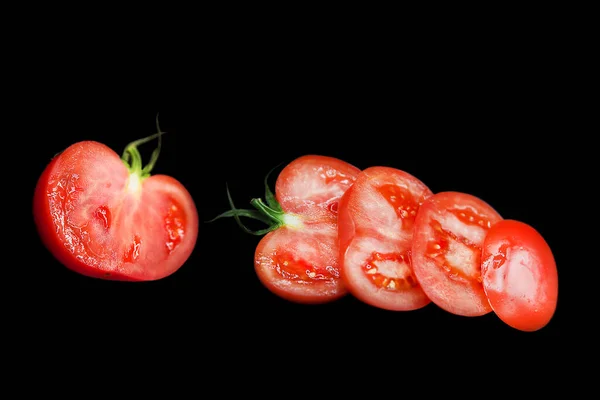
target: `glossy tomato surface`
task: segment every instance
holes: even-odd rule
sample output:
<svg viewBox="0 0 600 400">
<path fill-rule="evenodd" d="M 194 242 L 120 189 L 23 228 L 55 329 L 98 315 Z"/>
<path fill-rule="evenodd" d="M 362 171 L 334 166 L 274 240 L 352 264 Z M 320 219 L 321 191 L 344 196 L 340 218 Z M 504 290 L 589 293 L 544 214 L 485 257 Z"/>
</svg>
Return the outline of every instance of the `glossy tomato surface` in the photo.
<svg viewBox="0 0 600 400">
<path fill-rule="evenodd" d="M 348 293 L 340 278 L 338 258 L 337 228 L 338 204 L 340 198 L 353 183 L 361 170 L 337 158 L 315 155 L 306 155 L 293 160 L 280 173 L 275 184 L 275 196 L 285 214 L 283 218 L 285 225 L 265 235 L 258 244 L 255 253 L 255 269 L 260 280 L 267 288 L 281 297 L 291 301 L 302 303 L 325 303 L 341 297 Z"/>
<path fill-rule="evenodd" d="M 191 254 L 196 242 L 198 230 L 198 216 L 194 202 L 187 190 L 174 178 L 164 175 L 156 175 L 141 179 L 137 173 L 132 175 L 117 153 L 103 144 L 92 141 L 84 141 L 72 145 L 53 158 L 40 177 L 35 190 L 33 211 L 35 222 L 43 243 L 56 258 L 68 268 L 83 275 L 104 279 L 130 281 L 158 280 L 172 274 L 181 267 Z"/>
<path fill-rule="evenodd" d="M 465 316 L 479 316 L 489 313 L 491 309 L 481 283 L 481 249 L 488 230 L 502 218 L 491 206 L 479 198 L 469 194 L 458 192 L 440 192 L 429 198 L 423 203 L 415 222 L 414 239 L 412 245 L 413 267 L 418 280 L 428 297 L 441 308 L 454 314 Z"/>
<path fill-rule="evenodd" d="M 499 318 L 510 326 L 523 331 L 536 331 L 547 325 L 553 317 L 557 305 L 558 291 L 558 277 L 555 259 L 549 246 L 540 233 L 528 224 L 513 220 L 503 220 L 491 227 L 484 241 L 482 253 L 482 270 L 483 286 L 492 308 Z"/>
<path fill-rule="evenodd" d="M 420 206 L 432 193 L 426 185 L 415 177 L 403 171 L 393 168 L 376 166 L 365 169 L 358 177 L 354 185 L 345 193 L 339 206 L 339 229 L 340 259 L 343 279 L 349 290 L 354 296 L 366 303 L 380 308 L 399 311 L 413 310 L 424 307 L 430 302 L 413 273 L 411 257 L 411 247 L 414 222 Z"/>
</svg>

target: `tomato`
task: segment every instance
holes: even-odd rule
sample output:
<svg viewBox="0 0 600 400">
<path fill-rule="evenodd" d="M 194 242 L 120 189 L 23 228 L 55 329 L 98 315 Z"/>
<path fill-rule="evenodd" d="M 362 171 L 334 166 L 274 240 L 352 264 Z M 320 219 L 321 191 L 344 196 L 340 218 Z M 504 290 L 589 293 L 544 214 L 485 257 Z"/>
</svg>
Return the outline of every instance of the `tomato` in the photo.
<svg viewBox="0 0 600 400">
<path fill-rule="evenodd" d="M 415 177 L 403 171 L 387 167 L 375 166 L 363 170 L 351 188 L 345 193 L 340 202 L 338 223 L 340 259 L 342 278 L 348 289 L 359 300 L 379 308 L 398 311 L 404 311 L 422 308 L 430 302 L 413 273 L 411 258 L 411 247 L 414 221 L 420 206 L 432 193 L 426 185 Z"/>
<path fill-rule="evenodd" d="M 33 204 L 33 214 L 37 229 L 44 244 L 55 258 L 71 270 L 86 276 L 108 280 L 131 281 L 144 281 L 161 279 L 175 272 L 186 262 L 195 246 L 198 230 L 198 215 L 193 199 L 181 183 L 172 177 L 164 175 L 149 175 L 158 155 L 158 149 L 154 152 L 152 161 L 142 169 L 141 158 L 137 146 L 161 135 L 157 134 L 134 142 L 127 146 L 122 159 L 106 145 L 93 141 L 84 141 L 73 144 L 52 159 L 43 172 L 36 185 Z"/>
<path fill-rule="evenodd" d="M 258 210 L 244 210 L 236 209 L 230 197 L 231 210 L 217 217 L 235 217 L 242 228 L 248 232 L 264 236 L 257 245 L 254 257 L 254 265 L 257 276 L 264 286 L 275 294 L 289 301 L 306 304 L 326 303 L 342 297 L 347 291 L 340 278 L 338 258 L 337 229 L 338 200 L 353 183 L 360 170 L 352 165 L 337 158 L 315 155 L 305 155 L 292 161 L 282 169 L 276 181 L 274 195 L 270 191 L 265 178 L 266 196 L 266 204 L 260 199 L 254 199 L 251 204 Z M 240 221 L 240 217 L 256 218 L 270 224 L 268 228 L 254 232 L 246 228 Z"/>
<path fill-rule="evenodd" d="M 483 287 L 493 310 L 499 318 L 510 326 L 523 331 L 536 331 L 547 325 L 553 316 L 557 306 L 558 286 L 558 278 L 556 264 L 551 249 L 540 233 L 528 224 L 513 220 L 503 220 L 492 226 L 483 242 L 482 257 L 482 269 Z"/>
<path fill-rule="evenodd" d="M 440 192 L 430 197 L 422 204 L 416 219 L 412 247 L 413 267 L 416 276 L 427 296 L 439 307 L 454 314 L 465 316 L 480 316 L 492 312 L 482 285 L 481 270 L 481 249 L 488 230 L 502 218 L 491 206 L 479 198 L 469 194 L 458 192 Z"/>
</svg>

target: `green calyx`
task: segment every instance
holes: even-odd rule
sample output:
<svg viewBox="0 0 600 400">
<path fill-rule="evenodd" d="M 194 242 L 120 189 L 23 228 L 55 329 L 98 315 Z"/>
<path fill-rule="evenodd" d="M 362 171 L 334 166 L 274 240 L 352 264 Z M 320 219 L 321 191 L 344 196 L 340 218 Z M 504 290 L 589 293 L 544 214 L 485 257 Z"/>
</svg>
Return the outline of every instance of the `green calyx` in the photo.
<svg viewBox="0 0 600 400">
<path fill-rule="evenodd" d="M 149 177 L 158 159 L 160 153 L 162 141 L 161 137 L 166 132 L 162 132 L 160 128 L 157 114 L 156 121 L 156 125 L 158 133 L 152 135 L 132 142 L 126 146 L 121 159 L 127 167 L 131 174 L 136 174 L 142 179 Z M 137 147 L 153 140 L 158 138 L 158 143 L 157 147 L 153 152 L 149 163 L 143 166 L 140 152 Z"/>
<path fill-rule="evenodd" d="M 296 216 L 284 212 L 272 191 L 270 189 L 268 183 L 268 177 L 275 168 L 267 174 L 264 180 L 265 190 L 265 202 L 260 198 L 255 198 L 251 200 L 251 204 L 256 210 L 240 209 L 236 208 L 233 202 L 228 186 L 227 187 L 227 193 L 228 199 L 231 209 L 219 215 L 208 222 L 210 222 L 225 217 L 233 217 L 242 230 L 250 234 L 260 236 L 286 225 L 293 225 L 297 226 L 301 225 L 300 219 Z M 268 227 L 260 230 L 251 230 L 243 224 L 240 217 L 244 217 L 258 220 L 268 225 Z"/>
</svg>

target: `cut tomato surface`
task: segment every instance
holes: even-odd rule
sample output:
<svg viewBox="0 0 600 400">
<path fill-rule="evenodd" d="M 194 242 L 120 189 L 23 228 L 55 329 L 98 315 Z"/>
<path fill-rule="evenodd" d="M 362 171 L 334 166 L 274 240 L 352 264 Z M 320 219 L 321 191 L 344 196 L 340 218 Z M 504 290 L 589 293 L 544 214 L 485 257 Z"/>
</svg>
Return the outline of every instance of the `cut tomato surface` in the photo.
<svg viewBox="0 0 600 400">
<path fill-rule="evenodd" d="M 479 316 L 489 313 L 491 309 L 482 285 L 481 268 L 481 249 L 488 230 L 502 218 L 491 206 L 479 198 L 469 194 L 457 192 L 440 192 L 430 197 L 422 204 L 416 219 L 412 247 L 413 267 L 417 278 L 426 294 L 438 307 L 455 314 L 465 316 Z"/>
<path fill-rule="evenodd" d="M 426 185 L 415 177 L 401 170 L 387 167 L 375 166 L 363 170 L 352 187 L 344 195 L 339 205 L 339 216 L 338 221 L 340 258 L 342 277 L 349 291 L 361 301 L 379 308 L 398 311 L 404 311 L 422 308 L 430 302 L 413 273 L 411 257 L 411 250 L 414 222 L 420 206 L 432 193 Z"/>
<path fill-rule="evenodd" d="M 34 218 L 43 243 L 56 258 L 69 269 L 87 276 L 111 280 L 140 281 L 161 279 L 171 274 L 181 267 L 190 255 L 196 243 L 198 227 L 197 211 L 192 197 L 179 181 L 166 175 L 143 176 L 140 170 L 132 172 L 118 155 L 111 149 L 103 144 L 92 141 L 85 141 L 74 144 L 52 159 L 39 179 L 34 196 Z"/>
<path fill-rule="evenodd" d="M 317 155 L 306 155 L 293 160 L 281 170 L 276 181 L 274 196 L 269 190 L 265 179 L 267 205 L 260 199 L 254 199 L 252 203 L 257 209 L 256 211 L 235 209 L 232 202 L 232 209 L 220 216 L 236 217 L 241 226 L 249 232 L 260 235 L 264 234 L 256 248 L 254 260 L 255 271 L 262 284 L 272 292 L 285 299 L 295 302 L 309 304 L 330 302 L 348 293 L 340 277 L 338 255 L 337 229 L 338 203 L 341 197 L 354 182 L 360 170 L 352 165 L 337 158 Z M 257 232 L 251 232 L 239 222 L 239 217 L 249 217 L 261 220 L 272 226 Z"/>
<path fill-rule="evenodd" d="M 558 294 L 558 275 L 555 260 L 548 244 L 537 230 L 525 223 L 513 220 L 503 220 L 491 227 L 483 243 L 482 258 L 482 269 L 483 287 L 492 308 L 499 318 L 510 326 L 523 331 L 533 331 L 541 329 L 549 323 L 556 310 Z"/>
</svg>

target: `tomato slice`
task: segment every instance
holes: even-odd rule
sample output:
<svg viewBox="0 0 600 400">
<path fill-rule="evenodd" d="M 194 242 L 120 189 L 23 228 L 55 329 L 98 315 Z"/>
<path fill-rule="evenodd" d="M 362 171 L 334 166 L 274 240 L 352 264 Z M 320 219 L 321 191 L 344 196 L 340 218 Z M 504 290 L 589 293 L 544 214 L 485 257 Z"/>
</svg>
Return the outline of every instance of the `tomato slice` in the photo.
<svg viewBox="0 0 600 400">
<path fill-rule="evenodd" d="M 345 295 L 347 291 L 340 278 L 338 257 L 337 228 L 338 204 L 340 198 L 354 182 L 360 170 L 354 166 L 337 158 L 317 155 L 306 155 L 293 160 L 280 172 L 275 185 L 275 196 L 283 212 L 282 225 L 262 238 L 255 251 L 255 270 L 260 281 L 270 290 L 281 297 L 294 302 L 309 304 L 330 302 Z"/>
<path fill-rule="evenodd" d="M 336 299 L 347 293 L 340 279 L 336 247 L 337 231 L 336 224 L 322 221 L 302 228 L 293 228 L 285 226 L 267 234 L 258 244 L 255 254 L 255 269 L 258 277 L 264 286 L 282 298 L 299 303 L 325 303 Z"/>
<path fill-rule="evenodd" d="M 492 308 L 499 318 L 510 326 L 523 331 L 537 331 L 549 323 L 556 311 L 558 292 L 558 277 L 556 265 L 551 249 L 539 232 L 529 225 L 516 220 L 503 220 L 492 226 L 484 240 L 482 252 L 482 269 L 483 287 Z"/>
<path fill-rule="evenodd" d="M 34 197 L 34 218 L 43 243 L 56 258 L 68 268 L 83 275 L 110 280 L 133 281 L 156 280 L 170 275 L 183 265 L 194 248 L 197 236 L 198 220 L 196 207 L 188 191 L 174 178 L 164 175 L 157 175 L 141 178 L 139 174 L 130 172 L 125 164 L 115 152 L 103 144 L 91 141 L 85 141 L 74 144 L 55 157 L 46 168 L 38 182 Z"/>
<path fill-rule="evenodd" d="M 480 316 L 489 313 L 491 309 L 481 283 L 481 248 L 488 230 L 502 218 L 491 206 L 479 198 L 469 194 L 458 192 L 440 192 L 430 197 L 422 204 L 415 221 L 414 234 L 412 246 L 413 267 L 416 276 L 427 296 L 439 307 L 454 314 L 465 316 Z"/>
<path fill-rule="evenodd" d="M 256 274 L 265 287 L 275 294 L 289 301 L 307 304 L 326 303 L 344 296 L 347 291 L 340 278 L 338 257 L 337 228 L 338 203 L 340 198 L 353 183 L 360 170 L 354 166 L 338 158 L 316 155 L 304 155 L 292 161 L 282 169 L 277 179 L 275 187 L 275 195 L 271 192 L 265 178 L 265 201 L 255 198 L 250 202 L 257 210 L 237 209 L 229 195 L 231 209 L 214 218 L 233 217 L 244 231 L 256 235 L 265 235 L 258 244 L 255 251 L 254 264 Z M 257 231 L 250 231 L 241 221 L 240 217 L 252 218 L 267 223 L 270 227 Z"/>
<path fill-rule="evenodd" d="M 342 279 L 351 293 L 365 303 L 384 309 L 404 311 L 422 308 L 430 302 L 413 273 L 411 257 L 411 247 L 414 221 L 421 205 L 432 193 L 426 185 L 415 177 L 405 172 L 394 168 L 376 166 L 365 169 L 357 178 L 354 184 L 344 195 L 339 205 L 339 215 L 338 222 L 340 258 Z"/>
</svg>

